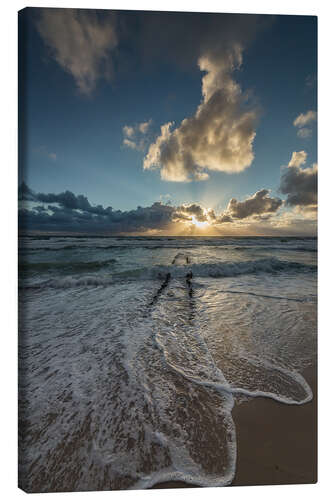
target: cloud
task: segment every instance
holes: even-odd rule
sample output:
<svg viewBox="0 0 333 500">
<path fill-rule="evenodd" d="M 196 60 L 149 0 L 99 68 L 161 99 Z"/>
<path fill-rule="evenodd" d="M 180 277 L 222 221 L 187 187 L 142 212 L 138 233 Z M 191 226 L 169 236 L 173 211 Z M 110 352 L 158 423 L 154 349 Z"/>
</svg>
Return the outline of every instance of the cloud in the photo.
<svg viewBox="0 0 333 500">
<path fill-rule="evenodd" d="M 297 132 L 297 136 L 301 138 L 307 138 L 311 137 L 312 133 L 312 130 L 308 128 L 300 128 Z"/>
<path fill-rule="evenodd" d="M 150 207 L 138 207 L 134 210 L 126 211 L 114 210 L 110 206 L 105 208 L 100 205 L 91 205 L 87 197 L 83 195 L 76 195 L 68 190 L 59 194 L 34 193 L 26 184 L 22 183 L 19 188 L 19 198 L 21 205 L 19 212 L 19 229 L 28 230 L 82 232 L 96 232 L 119 233 L 142 232 L 155 229 L 166 229 L 173 221 L 175 207 L 155 201 Z M 39 202 L 47 205 L 47 207 L 40 205 L 29 209 L 27 202 Z"/>
<path fill-rule="evenodd" d="M 302 165 L 306 164 L 307 154 L 304 150 L 299 152 L 293 152 L 291 159 L 288 165 L 285 169 L 281 177 L 280 189 L 281 193 L 287 195 L 286 204 L 292 206 L 312 207 L 313 210 L 317 205 L 317 198 L 318 168 L 315 162 L 312 167 L 302 168 Z"/>
<path fill-rule="evenodd" d="M 197 222 L 211 222 L 215 221 L 216 217 L 213 209 L 207 209 L 196 203 L 191 204 L 183 204 L 179 206 L 175 209 L 175 212 L 173 217 L 174 221 L 191 221 L 194 216 Z"/>
<path fill-rule="evenodd" d="M 172 198 L 171 194 L 167 193 L 168 194 L 161 194 L 159 197 L 160 201 L 164 201 L 163 200 L 167 201 L 167 203 L 170 203 L 171 202 L 171 198 Z"/>
<path fill-rule="evenodd" d="M 232 217 L 230 215 L 223 213 L 225 214 L 221 214 L 216 220 L 216 224 L 232 223 L 233 221 Z"/>
<path fill-rule="evenodd" d="M 305 163 L 307 158 L 307 153 L 303 150 L 298 152 L 293 152 L 292 155 L 291 159 L 289 162 L 288 166 L 291 167 L 299 167 Z"/>
<path fill-rule="evenodd" d="M 32 201 L 46 203 L 58 203 L 63 209 L 76 210 L 80 210 L 88 212 L 92 214 L 101 215 L 106 215 L 112 212 L 112 207 L 103 208 L 101 205 L 93 206 L 91 205 L 86 196 L 82 195 L 77 196 L 70 191 L 66 191 L 58 194 L 48 193 L 50 194 L 36 193 L 29 188 L 24 182 L 19 187 L 18 197 L 19 201 Z"/>
<path fill-rule="evenodd" d="M 317 114 L 315 111 L 309 110 L 309 111 L 305 113 L 301 113 L 294 121 L 293 123 L 295 127 L 303 127 L 311 122 L 316 120 L 317 118 Z"/>
<path fill-rule="evenodd" d="M 184 182 L 192 180 L 206 180 L 209 175 L 205 170 L 232 173 L 240 172 L 250 166 L 254 157 L 252 146 L 255 135 L 255 127 L 258 115 L 256 110 L 246 108 L 246 97 L 242 93 L 240 87 L 233 79 L 231 73 L 242 64 L 242 48 L 236 44 L 229 53 L 221 58 L 215 59 L 209 54 L 201 57 L 198 62 L 200 69 L 206 73 L 202 79 L 202 93 L 203 99 L 193 116 L 184 119 L 179 126 L 172 130 L 174 124 L 170 122 L 162 125 L 160 134 L 150 146 L 143 164 L 145 170 L 160 168 L 161 178 L 168 181 Z"/>
<path fill-rule="evenodd" d="M 233 173 L 241 172 L 250 166 L 254 158 L 253 143 L 256 134 L 255 130 L 259 113 L 257 107 L 250 102 L 250 93 L 244 93 L 235 79 L 235 72 L 241 68 L 244 49 L 248 46 L 257 31 L 267 24 L 267 17 L 232 15 L 217 16 L 212 14 L 199 15 L 182 13 L 173 19 L 173 37 L 167 36 L 163 28 L 164 22 L 157 22 L 155 17 L 147 15 L 144 44 L 148 49 L 148 53 L 165 54 L 183 68 L 196 63 L 202 72 L 202 99 L 194 114 L 186 118 L 178 125 L 170 121 L 162 125 L 160 134 L 150 146 L 143 163 L 144 170 L 158 169 L 163 180 L 179 182 L 187 182 L 193 180 L 207 180 L 210 171 Z M 165 18 L 165 14 L 160 14 L 161 20 Z"/>
<path fill-rule="evenodd" d="M 252 216 L 256 216 L 264 214 L 274 213 L 280 208 L 282 204 L 282 200 L 278 198 L 274 198 L 269 196 L 269 190 L 265 189 L 260 189 L 262 190 L 256 192 L 255 194 L 243 201 L 237 201 L 234 197 L 230 200 L 225 214 L 235 219 L 244 219 Z"/>
<path fill-rule="evenodd" d="M 206 216 L 205 215 L 204 210 L 200 205 L 196 204 L 192 204 L 188 205 L 180 205 L 179 210 L 191 216 L 193 215 L 196 216 L 197 220 L 201 221 L 205 221 L 206 220 Z"/>
<path fill-rule="evenodd" d="M 117 45 L 117 39 L 115 25 L 115 17 L 112 13 L 104 14 L 103 21 L 94 10 L 58 9 L 46 9 L 41 9 L 41 16 L 37 23 L 37 28 L 43 40 L 50 50 L 50 54 L 65 71 L 72 75 L 80 92 L 89 95 L 95 89 L 97 81 L 103 77 L 109 79 L 112 72 L 111 53 Z"/>
<path fill-rule="evenodd" d="M 149 128 L 152 122 L 152 119 L 148 120 L 148 121 L 136 124 L 132 126 L 126 125 L 123 128 L 123 133 L 124 137 L 123 141 L 123 145 L 135 150 L 142 151 L 146 148 L 146 141 L 143 135 L 147 134 Z"/>
<path fill-rule="evenodd" d="M 132 149 L 140 149 L 138 144 L 135 144 L 137 143 L 133 141 L 126 138 L 125 137 L 123 141 L 123 145 L 124 145 Z"/>
<path fill-rule="evenodd" d="M 152 122 L 152 119 L 148 120 L 150 121 L 143 122 L 139 124 L 138 123 L 138 128 L 141 133 L 143 134 L 147 133 L 148 129 Z"/>
<path fill-rule="evenodd" d="M 281 200 L 269 197 L 268 190 L 261 190 L 241 203 L 232 199 L 223 213 L 215 213 L 214 209 L 206 208 L 198 203 L 184 203 L 175 207 L 168 203 L 156 202 L 147 207 L 140 207 L 127 211 L 115 210 L 110 206 L 92 205 L 85 195 L 76 195 L 68 190 L 58 194 L 52 193 L 37 193 L 30 189 L 24 182 L 19 187 L 19 225 L 20 231 L 26 231 L 121 234 L 195 234 L 203 230 L 210 234 L 248 235 L 299 234 L 314 234 L 316 230 L 316 215 L 312 206 L 303 207 L 295 206 L 278 214 L 277 206 L 281 204 Z M 206 223 L 198 228 L 198 223 Z"/>
<path fill-rule="evenodd" d="M 317 118 L 317 113 L 314 111 L 310 110 L 306 113 L 302 113 L 294 120 L 293 124 L 294 126 L 300 128 L 297 132 L 297 136 L 304 139 L 309 138 L 312 134 L 312 129 L 307 126 L 316 120 Z"/>
<path fill-rule="evenodd" d="M 135 131 L 134 127 L 125 125 L 123 128 L 123 133 L 125 137 L 133 137 Z"/>
</svg>

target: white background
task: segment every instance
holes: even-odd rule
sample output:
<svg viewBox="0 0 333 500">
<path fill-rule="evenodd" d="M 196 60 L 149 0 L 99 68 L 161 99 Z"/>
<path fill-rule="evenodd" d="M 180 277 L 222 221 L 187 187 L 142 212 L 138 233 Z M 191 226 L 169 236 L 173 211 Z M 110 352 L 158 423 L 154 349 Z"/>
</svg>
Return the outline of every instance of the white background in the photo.
<svg viewBox="0 0 333 500">
<path fill-rule="evenodd" d="M 4 499 L 21 498 L 26 494 L 17 488 L 17 293 L 17 102 L 17 11 L 27 6 L 46 7 L 78 7 L 159 10 L 175 10 L 282 14 L 319 15 L 319 320 L 319 481 L 318 485 L 218 488 L 86 493 L 52 494 L 52 499 L 93 499 L 110 497 L 116 500 L 166 498 L 192 499 L 207 498 L 247 499 L 276 498 L 326 498 L 331 496 L 333 483 L 332 459 L 333 445 L 332 439 L 333 417 L 332 413 L 333 321 L 330 312 L 333 308 L 332 301 L 332 257 L 333 253 L 332 222 L 333 214 L 331 202 L 333 198 L 332 166 L 332 150 L 333 146 L 332 127 L 333 116 L 332 103 L 333 83 L 332 78 L 333 56 L 333 40 L 332 3 L 328 0 L 269 0 L 231 0 L 227 1 L 209 0 L 117 0 L 113 2 L 97 0 L 35 1 L 31 4 L 13 0 L 2 4 L 0 20 L 0 42 L 1 54 L 0 65 L 1 133 L 0 164 L 1 180 L 0 189 L 1 215 L 0 236 L 1 240 L 0 275 L 0 340 L 1 393 L 0 412 L 1 417 L 0 428 L 0 494 Z M 47 498 L 44 494 L 39 494 L 38 499 Z"/>
</svg>

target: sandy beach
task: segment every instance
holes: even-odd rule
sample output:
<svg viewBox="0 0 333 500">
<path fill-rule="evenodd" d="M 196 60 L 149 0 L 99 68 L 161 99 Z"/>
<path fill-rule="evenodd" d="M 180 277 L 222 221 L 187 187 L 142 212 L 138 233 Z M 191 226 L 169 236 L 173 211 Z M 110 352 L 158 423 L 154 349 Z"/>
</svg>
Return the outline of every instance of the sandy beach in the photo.
<svg viewBox="0 0 333 500">
<path fill-rule="evenodd" d="M 313 395 L 312 401 L 303 405 L 286 405 L 267 398 L 253 398 L 246 402 L 235 406 L 232 413 L 236 427 L 237 443 L 237 465 L 235 477 L 232 486 L 292 484 L 305 484 L 317 482 L 317 367 L 313 366 L 304 370 L 303 375 L 312 389 Z M 173 488 L 196 487 L 182 482 L 164 482 L 154 486 L 154 488 Z"/>
<path fill-rule="evenodd" d="M 234 407 L 233 414 L 237 432 L 237 468 L 233 485 L 297 484 L 312 483 L 317 482 L 317 368 L 313 367 L 304 371 L 303 375 L 311 387 L 313 394 L 313 400 L 303 405 L 284 405 L 269 399 L 263 398 L 252 399 L 248 402 Z"/>
</svg>

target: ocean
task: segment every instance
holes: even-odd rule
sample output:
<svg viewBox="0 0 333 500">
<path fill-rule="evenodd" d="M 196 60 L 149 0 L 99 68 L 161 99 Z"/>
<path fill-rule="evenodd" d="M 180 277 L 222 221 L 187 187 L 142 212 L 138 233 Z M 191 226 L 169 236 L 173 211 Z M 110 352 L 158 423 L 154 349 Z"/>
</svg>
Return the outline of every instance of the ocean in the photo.
<svg viewBox="0 0 333 500">
<path fill-rule="evenodd" d="M 28 491 L 73 491 L 148 488 L 163 481 L 178 480 L 201 486 L 221 486 L 230 484 L 235 476 L 237 451 L 235 426 L 232 416 L 233 405 L 245 404 L 249 398 L 268 397 L 279 403 L 300 405 L 312 400 L 312 391 L 301 373 L 316 362 L 317 324 L 317 242 L 316 238 L 243 237 L 142 237 L 38 236 L 21 237 L 19 243 L 19 485 Z"/>
</svg>

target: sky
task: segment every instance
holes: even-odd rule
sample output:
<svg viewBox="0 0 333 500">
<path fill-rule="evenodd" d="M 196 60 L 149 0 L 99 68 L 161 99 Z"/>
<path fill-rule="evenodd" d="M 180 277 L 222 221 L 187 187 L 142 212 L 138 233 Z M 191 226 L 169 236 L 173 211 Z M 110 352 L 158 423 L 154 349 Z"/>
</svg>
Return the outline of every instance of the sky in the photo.
<svg viewBox="0 0 333 500">
<path fill-rule="evenodd" d="M 113 234 L 316 235 L 317 221 L 317 18 L 310 16 L 279 16 L 60 9 L 27 8 L 19 12 L 19 223 L 22 230 L 56 232 L 84 232 Z"/>
</svg>

